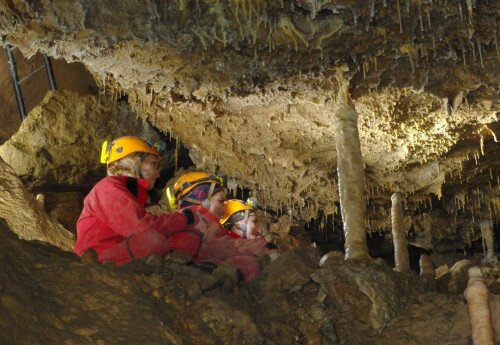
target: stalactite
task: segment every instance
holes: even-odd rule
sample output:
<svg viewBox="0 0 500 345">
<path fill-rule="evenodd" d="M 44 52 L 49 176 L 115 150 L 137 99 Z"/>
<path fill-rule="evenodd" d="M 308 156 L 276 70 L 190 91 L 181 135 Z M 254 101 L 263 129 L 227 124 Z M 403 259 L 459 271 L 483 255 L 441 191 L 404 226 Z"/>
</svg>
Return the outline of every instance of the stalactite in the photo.
<svg viewBox="0 0 500 345">
<path fill-rule="evenodd" d="M 494 42 L 496 51 L 497 59 L 498 60 L 500 61 L 500 54 L 499 50 L 497 36 L 497 32 L 495 28 L 494 33 Z"/>
<path fill-rule="evenodd" d="M 399 0 L 397 0 L 397 8 L 399 24 L 400 31 L 401 35 L 403 33 L 402 24 L 401 13 L 400 4 Z"/>
<path fill-rule="evenodd" d="M 478 49 L 479 53 L 481 68 L 484 69 L 484 65 L 482 51 L 482 47 L 480 42 L 477 42 Z"/>
<path fill-rule="evenodd" d="M 424 28 L 422 16 L 422 8 L 420 0 L 419 0 L 418 5 L 419 16 L 420 30 L 422 33 L 424 30 Z"/>
<path fill-rule="evenodd" d="M 178 169 L 179 157 L 180 142 L 178 138 L 176 138 L 175 141 L 175 171 L 176 173 Z"/>
<path fill-rule="evenodd" d="M 466 0 L 467 8 L 469 16 L 469 21 L 472 25 L 473 17 L 473 7 L 472 0 Z"/>
<path fill-rule="evenodd" d="M 468 269 L 469 280 L 464 295 L 467 301 L 467 306 L 472 332 L 472 341 L 474 345 L 494 345 L 495 343 L 491 317 L 488 301 L 488 290 L 485 284 L 480 268 L 475 266 Z"/>
<path fill-rule="evenodd" d="M 462 50 L 462 55 L 464 67 L 465 70 L 467 70 L 466 56 L 465 47 L 463 47 Z"/>
<path fill-rule="evenodd" d="M 357 124 L 358 115 L 351 102 L 348 95 L 349 82 L 343 75 L 342 70 L 338 69 L 337 76 L 339 87 L 334 119 L 338 179 L 340 203 L 345 237 L 345 259 L 360 259 L 369 257 L 366 238 L 365 223 L 365 211 L 363 182 L 364 178 L 363 163 L 361 153 L 358 129 Z"/>
<path fill-rule="evenodd" d="M 392 231 L 394 247 L 395 265 L 395 271 L 400 272 L 406 272 L 410 271 L 408 248 L 407 247 L 406 233 L 404 229 L 403 215 L 402 202 L 402 198 L 400 193 L 394 193 L 391 198 L 392 205 L 391 212 Z"/>
<path fill-rule="evenodd" d="M 430 9 L 425 13 L 427 14 L 427 18 L 428 26 L 429 30 L 432 30 L 431 20 L 431 16 Z"/>
<path fill-rule="evenodd" d="M 473 55 L 473 59 L 475 63 L 477 60 L 476 61 L 475 45 L 471 42 L 473 41 L 469 41 L 469 43 L 471 47 Z"/>
</svg>

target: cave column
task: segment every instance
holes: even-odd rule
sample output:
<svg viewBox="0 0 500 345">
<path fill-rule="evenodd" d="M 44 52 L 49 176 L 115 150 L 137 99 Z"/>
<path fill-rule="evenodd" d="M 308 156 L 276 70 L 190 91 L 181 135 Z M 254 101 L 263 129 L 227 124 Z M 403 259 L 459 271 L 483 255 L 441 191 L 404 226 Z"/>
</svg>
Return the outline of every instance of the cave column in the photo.
<svg viewBox="0 0 500 345">
<path fill-rule="evenodd" d="M 483 240 L 484 251 L 485 255 L 483 261 L 486 262 L 490 262 L 497 263 L 498 259 L 495 254 L 494 249 L 494 236 L 491 222 L 488 220 L 484 220 L 480 222 L 481 233 Z"/>
<path fill-rule="evenodd" d="M 393 193 L 391 197 L 392 206 L 391 209 L 391 214 L 392 232 L 394 248 L 395 267 L 395 271 L 400 272 L 409 272 L 410 270 L 408 249 L 407 246 L 406 232 L 404 228 L 404 219 L 403 214 L 402 199 L 401 194 L 397 193 Z"/>
<path fill-rule="evenodd" d="M 369 257 L 366 235 L 365 224 L 364 181 L 364 169 L 360 146 L 360 143 L 357 122 L 358 115 L 348 95 L 349 82 L 343 76 L 341 71 L 337 71 L 339 88 L 336 107 L 334 117 L 335 135 L 337 159 L 337 167 L 340 203 L 345 239 L 345 259 L 360 259 Z"/>
</svg>

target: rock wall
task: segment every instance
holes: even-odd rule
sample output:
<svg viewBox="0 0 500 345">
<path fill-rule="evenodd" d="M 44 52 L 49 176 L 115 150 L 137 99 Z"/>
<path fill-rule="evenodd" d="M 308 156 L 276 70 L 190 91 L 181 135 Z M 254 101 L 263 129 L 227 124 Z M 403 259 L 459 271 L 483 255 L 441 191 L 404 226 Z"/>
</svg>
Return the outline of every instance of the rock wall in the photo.
<svg viewBox="0 0 500 345">
<path fill-rule="evenodd" d="M 27 240 L 34 240 L 46 242 L 67 251 L 72 251 L 75 239 L 74 235 L 67 231 L 64 227 L 47 215 L 43 209 L 37 202 L 32 194 L 30 194 L 12 168 L 2 160 L 0 158 L 0 218 L 4 219 L 10 228 L 19 238 Z"/>
<path fill-rule="evenodd" d="M 133 111 L 125 103 L 112 100 L 103 96 L 80 96 L 73 91 L 66 90 L 54 92 L 49 92 L 43 101 L 30 112 L 29 116 L 21 125 L 19 131 L 0 147 L 0 157 L 10 164 L 19 176 L 32 187 L 44 184 L 75 186 L 88 185 L 97 178 L 105 175 L 105 166 L 99 162 L 102 142 L 106 140 L 111 140 L 123 135 L 137 135 L 146 137 L 153 141 L 159 141 L 159 134 L 150 126 L 137 118 Z"/>
</svg>

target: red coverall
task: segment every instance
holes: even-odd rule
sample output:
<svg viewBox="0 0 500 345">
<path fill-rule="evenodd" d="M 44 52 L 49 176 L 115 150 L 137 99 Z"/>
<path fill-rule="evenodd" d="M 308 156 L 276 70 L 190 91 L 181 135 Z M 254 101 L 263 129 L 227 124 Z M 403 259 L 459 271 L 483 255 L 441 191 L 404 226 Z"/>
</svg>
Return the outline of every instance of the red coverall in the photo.
<svg viewBox="0 0 500 345">
<path fill-rule="evenodd" d="M 118 267 L 134 259 L 155 254 L 164 255 L 173 250 L 183 251 L 194 257 L 199 247 L 201 237 L 197 230 L 189 230 L 187 217 L 183 213 L 179 212 L 168 214 L 154 215 L 146 211 L 144 207 L 147 201 L 148 184 L 147 180 L 123 176 L 109 176 L 98 182 L 85 199 L 83 209 L 77 224 L 77 241 L 74 250 L 77 255 L 81 256 L 89 249 L 94 249 L 98 257 L 99 262 L 115 262 Z"/>
<path fill-rule="evenodd" d="M 264 238 L 252 239 L 234 238 L 231 233 L 220 224 L 218 217 L 208 209 L 202 206 L 191 206 L 190 208 L 195 212 L 203 216 L 210 224 L 205 232 L 205 240 L 203 241 L 197 254 L 193 259 L 193 262 L 209 262 L 218 266 L 227 262 L 238 268 L 243 274 L 246 281 L 251 280 L 260 273 L 260 267 L 258 261 L 259 257 L 265 254 L 276 252 L 277 251 L 266 248 L 267 242 Z"/>
</svg>

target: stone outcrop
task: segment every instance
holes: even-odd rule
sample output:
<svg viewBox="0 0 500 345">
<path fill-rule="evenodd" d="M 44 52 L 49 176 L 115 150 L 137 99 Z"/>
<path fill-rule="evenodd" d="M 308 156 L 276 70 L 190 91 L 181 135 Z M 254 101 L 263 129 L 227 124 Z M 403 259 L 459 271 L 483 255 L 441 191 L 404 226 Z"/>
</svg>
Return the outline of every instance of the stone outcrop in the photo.
<svg viewBox="0 0 500 345">
<path fill-rule="evenodd" d="M 159 140 L 159 135 L 152 127 L 137 118 L 126 103 L 114 101 L 106 97 L 94 96 L 81 96 L 72 91 L 49 92 L 43 101 L 31 111 L 28 118 L 22 124 L 18 132 L 0 147 L 0 157 L 8 163 L 24 181 L 33 186 L 45 184 L 73 186 L 81 186 L 105 175 L 105 166 L 99 162 L 102 142 L 124 135 L 137 135 L 146 137 L 153 142 Z"/>
<path fill-rule="evenodd" d="M 0 160 L 0 218 L 4 219 L 10 228 L 19 238 L 27 240 L 35 240 L 49 243 L 64 250 L 71 251 L 74 245 L 75 237 L 60 224 L 47 215 L 43 209 L 37 202 L 32 194 L 25 187 L 12 168 L 1 159 Z"/>
<path fill-rule="evenodd" d="M 381 331 L 389 321 L 397 315 L 399 311 L 408 307 L 413 301 L 416 289 L 416 278 L 412 275 L 406 275 L 394 272 L 384 262 L 370 262 L 342 261 L 341 257 L 332 253 L 322 259 L 322 264 L 320 269 L 312 275 L 313 280 L 319 284 L 324 292 L 328 297 L 328 302 L 338 323 L 345 323 L 344 329 L 348 329 L 347 323 L 356 323 L 358 328 L 367 330 L 371 329 Z"/>
<path fill-rule="evenodd" d="M 460 260 L 455 263 L 449 270 L 445 268 L 441 268 L 439 271 L 439 275 L 437 275 L 436 279 L 439 291 L 445 293 L 453 293 L 458 294 L 463 293 L 467 285 L 468 278 L 467 271 L 470 267 L 474 265 L 471 260 Z"/>
<path fill-rule="evenodd" d="M 392 271 L 384 264 L 342 263 L 342 257 L 333 252 L 319 269 L 315 248 L 301 248 L 286 253 L 268 267 L 262 276 L 248 284 L 240 283 L 229 288 L 224 282 L 230 272 L 206 273 L 168 257 L 151 266 L 154 260 L 124 266 L 119 269 L 106 265 L 98 265 L 90 260 L 81 261 L 73 254 L 63 253 L 55 248 L 39 243 L 30 243 L 17 239 L 4 221 L 0 221 L 0 342 L 5 343 L 107 343 L 238 344 L 337 344 L 348 345 L 356 343 L 386 345 L 397 343 L 404 339 L 416 345 L 433 344 L 438 336 L 440 344 L 468 344 L 470 334 L 465 305 L 461 298 L 433 293 L 424 294 L 409 286 L 415 284 L 416 279 Z M 494 297 L 491 303 L 499 303 Z"/>
</svg>

